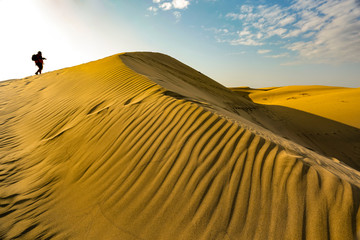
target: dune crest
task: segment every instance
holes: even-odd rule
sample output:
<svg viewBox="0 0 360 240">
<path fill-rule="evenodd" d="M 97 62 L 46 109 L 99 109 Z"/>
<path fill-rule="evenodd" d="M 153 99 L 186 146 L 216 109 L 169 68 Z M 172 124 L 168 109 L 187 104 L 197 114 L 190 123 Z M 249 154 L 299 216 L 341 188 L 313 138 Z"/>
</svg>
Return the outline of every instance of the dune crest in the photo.
<svg viewBox="0 0 360 240">
<path fill-rule="evenodd" d="M 165 55 L 156 53 L 124 53 L 77 66 L 19 80 L 1 82 L 0 131 L 0 239 L 255 239 L 355 239 L 360 229 L 359 220 L 360 176 L 357 170 L 318 152 L 307 149 L 293 138 L 286 139 L 275 131 L 276 117 L 268 109 L 253 102 L 242 93 L 238 94 L 224 87 L 193 69 Z"/>
</svg>

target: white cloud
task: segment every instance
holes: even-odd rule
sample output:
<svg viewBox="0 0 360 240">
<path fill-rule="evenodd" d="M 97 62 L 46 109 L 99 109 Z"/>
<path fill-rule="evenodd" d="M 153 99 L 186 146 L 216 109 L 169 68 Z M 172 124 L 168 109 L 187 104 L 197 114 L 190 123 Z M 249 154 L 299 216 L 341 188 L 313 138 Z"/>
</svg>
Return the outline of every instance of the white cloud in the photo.
<svg viewBox="0 0 360 240">
<path fill-rule="evenodd" d="M 289 45 L 288 48 L 299 53 L 301 57 L 322 63 L 360 62 L 360 9 L 356 6 L 354 1 L 348 0 L 344 1 L 330 1 L 321 5 L 318 9 L 328 21 L 323 24 L 321 30 L 314 27 L 309 29 L 314 30 L 319 30 L 313 34 L 313 39 L 309 41 L 305 41 L 295 42 Z"/>
<path fill-rule="evenodd" d="M 292 15 L 288 16 L 287 16 L 279 21 L 279 25 L 281 26 L 285 26 L 292 23 L 296 21 L 296 17 Z"/>
<path fill-rule="evenodd" d="M 263 36 L 264 35 L 260 32 L 258 32 L 256 36 L 257 39 L 261 39 Z"/>
<path fill-rule="evenodd" d="M 296 37 L 303 33 L 301 29 L 293 29 L 295 30 L 290 30 L 290 32 L 286 35 L 282 37 L 286 38 Z"/>
<path fill-rule="evenodd" d="M 240 19 L 240 20 L 244 18 L 245 16 L 246 15 L 241 15 L 244 17 L 240 17 L 241 14 L 231 13 L 226 14 L 226 17 L 231 18 L 232 18 L 232 20 Z"/>
<path fill-rule="evenodd" d="M 162 10 L 167 11 L 171 9 L 172 9 L 172 4 L 169 2 L 165 2 L 159 5 L 159 6 Z"/>
<path fill-rule="evenodd" d="M 246 28 L 241 31 L 238 31 L 238 35 L 241 36 L 251 35 L 250 34 L 252 33 L 247 29 L 249 28 Z"/>
<path fill-rule="evenodd" d="M 183 9 L 187 8 L 190 3 L 188 0 L 173 0 L 172 3 L 173 7 L 176 9 Z"/>
<path fill-rule="evenodd" d="M 283 28 L 276 28 L 274 29 L 269 31 L 268 34 L 269 37 L 276 35 L 280 36 L 285 35 L 283 34 L 287 32 L 287 29 Z"/>
<path fill-rule="evenodd" d="M 309 38 L 313 36 L 314 36 L 315 32 L 309 32 L 305 34 L 301 37 L 305 38 Z"/>
<path fill-rule="evenodd" d="M 150 6 L 147 10 L 155 13 L 159 10 L 155 7 Z"/>
<path fill-rule="evenodd" d="M 272 51 L 267 49 L 264 49 L 256 51 L 260 54 L 265 54 L 270 52 Z"/>
<path fill-rule="evenodd" d="M 253 6 L 247 5 L 242 5 L 241 8 L 241 12 L 250 13 L 253 11 Z"/>
<path fill-rule="evenodd" d="M 360 62 L 360 6 L 353 0 L 295 0 L 290 6 L 284 7 L 277 5 L 257 5 L 259 6 L 245 5 L 241 6 L 239 12 L 230 12 L 225 15 L 226 18 L 241 24 L 235 38 L 224 41 L 234 45 L 245 45 L 249 46 L 274 45 L 284 38 L 288 43 L 285 48 L 298 54 L 299 58 L 314 62 L 330 63 L 339 62 Z M 277 58 L 284 57 L 289 55 L 280 54 L 268 57 Z"/>
<path fill-rule="evenodd" d="M 288 52 L 276 55 L 271 55 L 265 56 L 268 58 L 274 58 L 275 59 L 280 58 L 287 57 L 290 55 L 287 53 Z"/>
<path fill-rule="evenodd" d="M 327 1 L 328 0 L 297 0 L 291 7 L 292 9 L 299 10 L 306 10 L 315 9 L 319 7 L 321 5 Z"/>
<path fill-rule="evenodd" d="M 258 42 L 250 38 L 240 38 L 238 39 L 229 41 L 230 44 L 233 45 L 237 45 L 254 46 L 260 46 L 264 44 L 260 42 Z"/>
<path fill-rule="evenodd" d="M 190 1 L 188 0 L 173 0 L 170 2 L 171 1 L 162 2 L 162 0 L 153 0 L 153 3 L 156 3 L 158 8 L 162 9 L 164 11 L 168 11 L 174 9 L 185 9 L 190 5 Z M 174 15 L 178 15 L 177 13 L 173 13 Z M 155 6 L 154 8 L 156 8 Z"/>
<path fill-rule="evenodd" d="M 203 30 L 212 32 L 217 35 L 222 35 L 233 34 L 234 36 L 234 33 L 230 32 L 229 29 L 225 28 L 207 28 L 203 26 L 202 27 Z"/>
<path fill-rule="evenodd" d="M 175 0 L 169 1 L 157 0 L 153 0 L 153 4 L 154 3 L 157 5 L 155 6 L 150 6 L 147 10 L 151 12 L 153 12 L 154 15 L 157 15 L 158 9 L 160 9 L 164 11 L 177 10 L 182 10 L 187 8 L 190 4 L 190 0 Z M 172 12 L 176 19 L 176 22 L 180 21 L 182 14 L 181 16 L 181 12 L 177 11 Z"/>
</svg>

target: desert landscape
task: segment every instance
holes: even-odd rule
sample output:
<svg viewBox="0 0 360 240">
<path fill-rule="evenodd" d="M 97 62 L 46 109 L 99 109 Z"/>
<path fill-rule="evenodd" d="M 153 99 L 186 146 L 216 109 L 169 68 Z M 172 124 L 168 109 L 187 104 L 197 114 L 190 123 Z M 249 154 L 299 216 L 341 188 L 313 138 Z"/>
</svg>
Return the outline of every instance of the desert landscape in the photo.
<svg viewBox="0 0 360 240">
<path fill-rule="evenodd" d="M 126 52 L 95 61 L 34 76 L 0 82 L 0 239 L 122 239 L 175 240 L 294 239 L 360 239 L 360 88 L 320 86 L 290 86 L 254 89 L 247 87 L 227 88 L 194 69 L 165 54 L 150 52 Z"/>
</svg>

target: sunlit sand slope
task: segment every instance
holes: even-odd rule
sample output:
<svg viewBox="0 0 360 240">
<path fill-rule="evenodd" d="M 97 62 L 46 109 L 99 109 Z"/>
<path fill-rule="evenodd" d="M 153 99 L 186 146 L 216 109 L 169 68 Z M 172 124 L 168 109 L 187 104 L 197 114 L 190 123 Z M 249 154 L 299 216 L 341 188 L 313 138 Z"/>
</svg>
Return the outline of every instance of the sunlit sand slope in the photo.
<svg viewBox="0 0 360 240">
<path fill-rule="evenodd" d="M 237 88 L 231 89 L 243 96 L 247 93 L 250 99 L 268 111 L 276 121 L 267 125 L 270 130 L 279 134 L 317 152 L 329 157 L 337 159 L 360 171 L 360 110 L 360 88 L 349 88 L 318 86 L 289 86 L 285 87 L 261 89 Z"/>
<path fill-rule="evenodd" d="M 252 103 L 221 86 L 194 70 L 167 56 L 153 53 L 128 53 L 124 56 L 115 55 L 98 61 L 19 80 L 0 82 L 0 96 L 0 239 L 242 239 L 355 239 L 359 230 L 360 177 L 357 171 L 338 162 L 324 157 L 259 126 L 249 112 Z M 157 80 L 144 74 L 150 71 L 136 61 L 126 66 L 122 59 L 143 56 L 146 67 L 155 71 Z M 184 90 L 175 79 L 188 84 Z M 197 89 L 199 80 L 204 87 Z M 164 64 L 158 67 L 153 60 Z"/>
<path fill-rule="evenodd" d="M 360 88 L 326 87 L 328 86 L 286 86 L 288 87 L 283 87 L 264 89 L 254 89 L 250 92 L 249 96 L 254 102 L 263 104 L 284 106 L 307 112 L 313 114 L 345 124 L 360 129 L 360 111 L 356 111 L 355 109 L 360 109 Z M 238 91 L 243 92 L 240 88 Z"/>
</svg>

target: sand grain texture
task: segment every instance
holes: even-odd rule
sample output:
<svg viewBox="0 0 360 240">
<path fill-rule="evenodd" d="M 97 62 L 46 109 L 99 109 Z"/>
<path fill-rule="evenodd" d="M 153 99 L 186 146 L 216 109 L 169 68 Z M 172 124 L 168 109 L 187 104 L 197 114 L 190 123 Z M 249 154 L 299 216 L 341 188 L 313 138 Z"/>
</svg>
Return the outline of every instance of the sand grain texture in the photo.
<svg viewBox="0 0 360 240">
<path fill-rule="evenodd" d="M 344 160 L 331 155 L 326 149 L 332 147 L 331 143 L 321 145 L 323 152 L 306 148 L 303 144 L 312 145 L 309 141 L 293 133 L 297 129 L 277 130 L 279 115 L 261 104 L 252 102 L 247 92 L 237 93 L 224 87 L 193 69 L 168 56 L 157 53 L 125 53 L 77 66 L 23 79 L 0 82 L 0 239 L 227 239 L 355 239 L 359 231 L 360 176 L 358 170 L 347 163 L 359 164 L 359 153 L 344 154 Z M 351 128 L 354 140 L 343 144 L 357 146 L 358 128 L 352 124 Z"/>
</svg>

